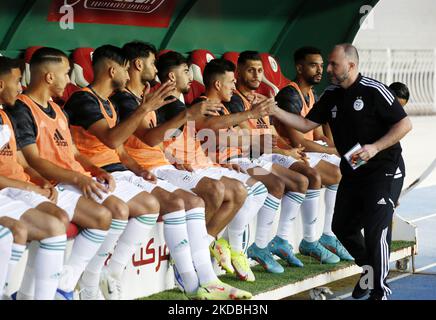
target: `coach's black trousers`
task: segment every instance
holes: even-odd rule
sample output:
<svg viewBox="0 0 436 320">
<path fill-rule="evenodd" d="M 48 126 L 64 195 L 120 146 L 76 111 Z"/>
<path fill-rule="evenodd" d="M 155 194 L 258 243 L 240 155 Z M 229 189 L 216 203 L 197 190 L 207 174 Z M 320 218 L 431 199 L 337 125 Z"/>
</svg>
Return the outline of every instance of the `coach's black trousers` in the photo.
<svg viewBox="0 0 436 320">
<path fill-rule="evenodd" d="M 388 295 L 392 292 L 386 285 L 385 280 L 389 271 L 389 260 L 391 236 L 389 230 L 392 223 L 394 206 L 391 196 L 392 177 L 386 177 L 385 175 L 379 177 L 378 181 L 364 182 L 351 182 L 343 179 L 339 185 L 336 201 L 332 225 L 332 229 L 336 236 L 355 259 L 357 265 L 362 266 L 369 266 L 373 287 L 373 294 L 381 298 Z M 365 232 L 362 236 L 362 228 Z"/>
</svg>

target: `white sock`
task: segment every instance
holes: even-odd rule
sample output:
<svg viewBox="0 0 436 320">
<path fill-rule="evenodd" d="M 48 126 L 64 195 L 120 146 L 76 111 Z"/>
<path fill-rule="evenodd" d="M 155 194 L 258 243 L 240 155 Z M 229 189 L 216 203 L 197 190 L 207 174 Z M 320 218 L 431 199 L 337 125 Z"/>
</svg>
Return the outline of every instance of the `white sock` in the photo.
<svg viewBox="0 0 436 320">
<path fill-rule="evenodd" d="M 243 235 L 245 227 L 248 222 L 248 218 L 250 214 L 250 210 L 252 206 L 253 199 L 252 195 L 248 195 L 243 205 L 228 225 L 227 230 L 229 243 L 232 250 L 239 252 L 243 250 Z"/>
<path fill-rule="evenodd" d="M 35 258 L 35 300 L 53 300 L 58 286 L 59 280 L 62 270 L 64 257 L 64 253 L 67 239 L 65 233 L 64 235 L 52 237 L 41 240 L 39 248 Z"/>
<path fill-rule="evenodd" d="M 28 253 L 27 262 L 21 285 L 18 291 L 17 296 L 17 300 L 33 300 L 35 293 L 35 263 L 36 255 L 39 249 L 39 241 L 32 241 L 28 246 Z"/>
<path fill-rule="evenodd" d="M 208 240 L 208 244 L 210 245 L 217 239 L 215 237 L 208 234 L 207 233 Z"/>
<path fill-rule="evenodd" d="M 209 236 L 207 233 L 205 221 L 205 208 L 196 208 L 186 211 L 186 221 L 192 257 L 195 268 L 197 272 L 198 278 L 201 285 L 218 279 L 214 271 L 211 260 L 209 249 Z"/>
<path fill-rule="evenodd" d="M 98 286 L 100 277 L 100 273 L 110 253 L 114 248 L 118 240 L 128 224 L 128 220 L 112 219 L 111 225 L 109 230 L 103 242 L 97 252 L 97 253 L 91 260 L 86 267 L 82 277 L 83 283 L 87 286 L 93 287 Z"/>
<path fill-rule="evenodd" d="M 123 273 L 126 265 L 136 250 L 148 236 L 150 232 L 155 225 L 159 214 L 155 213 L 156 214 L 148 214 L 129 219 L 127 226 L 121 236 L 110 260 L 108 264 L 108 269 L 112 276 L 121 279 Z"/>
<path fill-rule="evenodd" d="M 186 222 L 186 214 L 184 210 L 181 210 L 163 215 L 164 229 L 164 236 L 166 244 L 168 247 L 171 257 L 173 258 L 179 273 L 183 281 L 185 291 L 189 293 L 193 293 L 197 291 L 199 285 L 197 276 L 195 271 L 191 254 L 190 244 Z"/>
<path fill-rule="evenodd" d="M 258 214 L 259 210 L 263 205 L 268 194 L 265 185 L 260 182 L 256 182 L 252 187 L 248 187 L 248 195 L 243 205 L 235 216 L 229 224 L 227 229 L 229 242 L 230 246 L 234 251 L 238 252 L 243 251 L 243 237 L 245 229 L 247 225 Z"/>
<path fill-rule="evenodd" d="M 14 292 L 10 292 L 8 287 L 12 280 L 14 275 L 14 271 L 17 264 L 21 258 L 27 246 L 23 245 L 14 243 L 12 245 L 12 253 L 9 261 L 7 275 L 6 282 L 4 286 L 4 291 L 2 292 L 8 296 L 9 296 Z"/>
<path fill-rule="evenodd" d="M 293 230 L 292 229 L 300 208 L 304 202 L 305 194 L 294 192 L 286 192 L 282 199 L 281 206 L 281 211 L 280 216 L 277 233 L 277 236 L 285 240 L 289 240 L 289 237 Z"/>
<path fill-rule="evenodd" d="M 277 211 L 280 205 L 281 200 L 270 194 L 269 193 L 263 205 L 260 210 L 257 217 L 257 224 L 256 229 L 255 244 L 260 248 L 264 248 L 267 246 L 269 239 L 273 222 Z"/>
<path fill-rule="evenodd" d="M 335 236 L 333 232 L 332 231 L 331 227 L 333 216 L 336 197 L 338 186 L 336 183 L 335 185 L 331 185 L 326 187 L 325 194 L 325 216 L 323 233 L 329 236 Z"/>
<path fill-rule="evenodd" d="M 7 276 L 8 270 L 8 261 L 10 261 L 12 249 L 13 241 L 13 235 L 9 229 L 0 225 L 0 299 L 1 299 Z"/>
<path fill-rule="evenodd" d="M 66 270 L 69 266 L 72 272 L 66 277 L 62 276 L 59 285 L 60 289 L 67 292 L 73 291 L 79 279 L 86 267 L 97 252 L 97 251 L 101 246 L 104 241 L 108 231 L 95 229 L 83 229 L 80 233 L 74 240 L 72 251 L 68 261 L 65 265 Z"/>
<path fill-rule="evenodd" d="M 318 207 L 320 195 L 320 189 L 314 190 L 308 189 L 306 195 L 305 199 L 301 206 L 302 219 L 303 225 L 303 239 L 309 242 L 313 242 L 317 240 L 316 233 L 316 223 L 318 215 Z"/>
<path fill-rule="evenodd" d="M 249 213 L 248 220 L 247 224 L 249 224 L 257 215 L 264 204 L 268 196 L 268 191 L 266 187 L 263 183 L 258 181 L 252 186 L 251 187 L 251 194 L 253 198 L 252 205 L 252 206 Z"/>
</svg>

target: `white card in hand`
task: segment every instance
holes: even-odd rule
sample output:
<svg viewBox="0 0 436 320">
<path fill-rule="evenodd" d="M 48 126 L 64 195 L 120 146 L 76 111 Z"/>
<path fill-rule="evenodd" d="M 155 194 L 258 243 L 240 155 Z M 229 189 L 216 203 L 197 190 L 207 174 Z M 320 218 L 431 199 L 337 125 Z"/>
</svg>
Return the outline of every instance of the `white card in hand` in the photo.
<svg viewBox="0 0 436 320">
<path fill-rule="evenodd" d="M 350 149 L 344 156 L 344 157 L 353 169 L 354 170 L 363 165 L 366 164 L 366 161 L 362 160 L 359 156 L 352 157 L 353 154 L 362 148 L 360 144 L 358 143 Z"/>
</svg>

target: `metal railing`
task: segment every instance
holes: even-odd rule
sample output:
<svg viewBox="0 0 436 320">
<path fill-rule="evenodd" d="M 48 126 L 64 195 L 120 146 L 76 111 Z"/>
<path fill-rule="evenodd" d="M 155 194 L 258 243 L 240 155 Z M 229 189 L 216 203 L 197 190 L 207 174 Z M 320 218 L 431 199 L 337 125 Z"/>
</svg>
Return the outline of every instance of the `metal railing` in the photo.
<svg viewBox="0 0 436 320">
<path fill-rule="evenodd" d="M 363 75 L 373 78 L 387 85 L 397 81 L 404 83 L 409 87 L 411 96 L 407 108 L 408 114 L 419 115 L 423 115 L 436 114 L 436 50 L 393 50 L 389 49 L 381 50 L 359 50 L 360 60 L 360 70 Z"/>
</svg>

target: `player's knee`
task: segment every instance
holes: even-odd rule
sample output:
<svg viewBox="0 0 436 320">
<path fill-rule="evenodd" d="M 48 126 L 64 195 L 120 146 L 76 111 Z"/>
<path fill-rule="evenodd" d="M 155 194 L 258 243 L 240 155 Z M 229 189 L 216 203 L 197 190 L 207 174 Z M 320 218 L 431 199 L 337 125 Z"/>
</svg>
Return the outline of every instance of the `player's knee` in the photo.
<svg viewBox="0 0 436 320">
<path fill-rule="evenodd" d="M 203 199 L 197 196 L 189 194 L 190 195 L 185 196 L 184 201 L 185 210 L 190 210 L 196 208 L 203 208 L 205 207 L 205 203 Z"/>
<path fill-rule="evenodd" d="M 158 213 L 160 210 L 160 206 L 159 202 L 156 197 L 150 194 L 146 193 L 142 198 L 142 203 L 144 211 L 144 213 Z"/>
<path fill-rule="evenodd" d="M 310 184 L 314 185 L 321 186 L 321 176 L 317 170 L 312 168 L 308 168 L 307 171 L 307 176 L 309 179 Z"/>
<path fill-rule="evenodd" d="M 201 195 L 206 202 L 207 202 L 209 206 L 217 207 L 218 208 L 222 203 L 224 198 L 225 192 L 225 184 L 220 181 L 208 178 L 205 178 L 205 183 L 202 185 L 204 186 L 202 190 L 201 191 Z"/>
<path fill-rule="evenodd" d="M 18 220 L 17 220 L 13 222 L 8 226 L 13 235 L 14 243 L 23 244 L 25 244 L 27 240 L 28 236 L 28 231 L 24 223 Z"/>
<path fill-rule="evenodd" d="M 110 210 L 105 207 L 100 205 L 96 210 L 95 213 L 95 229 L 106 230 L 108 230 L 110 227 L 112 219 L 112 214 Z"/>
<path fill-rule="evenodd" d="M 104 206 L 110 211 L 111 217 L 112 219 L 123 220 L 127 220 L 129 217 L 129 208 L 127 204 L 121 200 L 117 198 L 113 197 L 109 197 L 104 203 Z"/>
<path fill-rule="evenodd" d="M 69 217 L 66 211 L 54 205 L 52 210 L 53 216 L 54 216 L 64 225 L 65 229 L 67 229 L 69 225 L 70 221 L 69 222 Z"/>
<path fill-rule="evenodd" d="M 66 228 L 62 221 L 57 218 L 53 216 L 47 215 L 44 222 L 44 230 L 43 230 L 47 238 L 49 237 L 53 237 L 63 235 L 66 233 Z"/>
<path fill-rule="evenodd" d="M 166 210 L 165 211 L 169 212 L 173 212 L 183 210 L 185 210 L 185 204 L 183 199 L 179 197 L 177 197 L 173 195 L 169 195 L 168 199 L 165 200 L 165 204 L 161 205 L 163 208 L 164 206 Z"/>
<path fill-rule="evenodd" d="M 209 192 L 214 199 L 220 202 L 223 200 L 225 191 L 225 185 L 221 181 L 215 180 L 210 179 L 210 187 Z"/>
<path fill-rule="evenodd" d="M 265 184 L 267 188 L 269 194 L 271 194 L 276 197 L 280 197 L 283 195 L 285 188 L 285 183 L 281 180 L 279 178 L 275 178 L 277 179 L 272 183 L 269 183 Z"/>
<path fill-rule="evenodd" d="M 246 187 L 239 181 L 235 181 L 232 187 L 232 188 L 234 199 L 238 200 L 242 203 L 244 202 L 248 194 Z"/>
<path fill-rule="evenodd" d="M 293 180 L 293 181 L 295 185 L 295 190 L 292 190 L 292 191 L 301 193 L 305 194 L 306 193 L 309 186 L 309 178 L 301 174 L 297 174 Z"/>
</svg>

